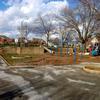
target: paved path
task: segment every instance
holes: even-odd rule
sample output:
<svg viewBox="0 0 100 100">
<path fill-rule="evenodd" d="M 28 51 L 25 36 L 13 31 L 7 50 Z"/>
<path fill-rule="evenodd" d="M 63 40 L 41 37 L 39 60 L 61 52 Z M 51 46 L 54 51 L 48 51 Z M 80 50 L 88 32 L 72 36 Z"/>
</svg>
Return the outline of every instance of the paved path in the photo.
<svg viewBox="0 0 100 100">
<path fill-rule="evenodd" d="M 58 66 L 54 66 L 50 65 L 46 66 L 37 66 L 34 68 L 22 68 L 10 69 L 6 69 L 8 68 L 4 62 L 0 59 L 0 100 L 100 100 L 100 74 L 95 74 L 87 73 L 82 70 L 82 68 L 84 65 L 85 64 L 79 65 L 74 65 Z"/>
</svg>

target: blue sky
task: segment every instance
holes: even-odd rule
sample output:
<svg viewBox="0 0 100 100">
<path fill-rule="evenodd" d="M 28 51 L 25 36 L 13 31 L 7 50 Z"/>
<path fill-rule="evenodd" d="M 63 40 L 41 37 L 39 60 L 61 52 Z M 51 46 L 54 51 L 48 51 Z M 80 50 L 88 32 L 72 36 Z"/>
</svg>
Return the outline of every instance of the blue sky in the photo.
<svg viewBox="0 0 100 100">
<path fill-rule="evenodd" d="M 38 13 L 41 12 L 44 14 L 47 13 L 59 13 L 59 11 L 65 7 L 70 8 L 68 7 L 73 8 L 76 6 L 77 2 L 77 0 L 0 0 L 0 34 L 2 34 L 12 37 L 16 37 L 18 33 L 17 28 L 16 28 L 20 23 L 23 20 L 27 21 L 28 23 L 32 23 L 33 19 L 35 19 L 36 18 Z"/>
<path fill-rule="evenodd" d="M 9 0 L 0 0 L 0 10 L 5 10 L 11 6 L 6 4 Z M 69 4 L 70 7 L 75 7 L 78 1 L 76 0 L 67 0 Z M 47 3 L 51 1 L 63 1 L 61 0 L 46 0 L 43 2 Z M 23 0 L 18 1 L 21 2 Z M 15 1 L 13 0 L 12 0 L 13 2 Z"/>
<path fill-rule="evenodd" d="M 1 0 L 0 3 L 0 10 L 5 10 L 7 7 Z"/>
</svg>

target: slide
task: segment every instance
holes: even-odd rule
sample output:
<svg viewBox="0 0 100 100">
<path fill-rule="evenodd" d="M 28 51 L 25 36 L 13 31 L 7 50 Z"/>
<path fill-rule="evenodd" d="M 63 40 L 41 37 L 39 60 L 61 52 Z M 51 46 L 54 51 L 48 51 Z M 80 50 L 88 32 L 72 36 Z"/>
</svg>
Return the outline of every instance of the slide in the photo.
<svg viewBox="0 0 100 100">
<path fill-rule="evenodd" d="M 55 53 L 53 52 L 55 51 L 51 50 L 45 46 L 43 46 L 44 50 L 50 53 L 51 54 Z"/>
</svg>

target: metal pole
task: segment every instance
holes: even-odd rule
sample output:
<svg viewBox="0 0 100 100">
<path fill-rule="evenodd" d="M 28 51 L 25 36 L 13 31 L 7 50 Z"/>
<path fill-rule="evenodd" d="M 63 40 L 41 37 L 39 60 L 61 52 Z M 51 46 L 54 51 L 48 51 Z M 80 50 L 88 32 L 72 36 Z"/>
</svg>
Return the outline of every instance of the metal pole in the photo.
<svg viewBox="0 0 100 100">
<path fill-rule="evenodd" d="M 75 64 L 76 62 L 76 53 L 77 51 L 76 46 L 77 42 L 76 44 L 77 40 L 75 39 L 74 38 L 74 43 L 73 54 L 73 59 Z"/>
<path fill-rule="evenodd" d="M 81 50 L 80 59 L 84 58 L 83 57 L 84 47 L 82 43 L 80 49 Z"/>
<path fill-rule="evenodd" d="M 61 36 L 60 47 L 60 56 L 62 56 L 62 50 L 63 52 L 62 47 L 62 34 Z"/>
<path fill-rule="evenodd" d="M 74 56 L 73 61 L 74 59 L 74 63 L 76 63 L 76 47 L 74 47 L 73 50 Z"/>
<path fill-rule="evenodd" d="M 68 41 L 67 42 L 67 46 L 66 51 L 67 57 L 69 54 L 68 55 L 69 50 Z"/>
</svg>

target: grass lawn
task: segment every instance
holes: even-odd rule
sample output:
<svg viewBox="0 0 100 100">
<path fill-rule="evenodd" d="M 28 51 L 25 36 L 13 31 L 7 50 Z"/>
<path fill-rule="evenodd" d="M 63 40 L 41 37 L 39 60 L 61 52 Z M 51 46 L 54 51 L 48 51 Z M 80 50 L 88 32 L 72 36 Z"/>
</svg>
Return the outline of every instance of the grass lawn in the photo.
<svg viewBox="0 0 100 100">
<path fill-rule="evenodd" d="M 5 59 L 10 65 L 22 65 L 27 64 L 28 66 L 28 63 L 33 61 L 39 58 L 39 56 L 40 56 L 42 55 L 37 55 L 23 54 L 20 55 L 16 54 L 2 54 L 2 55 Z"/>
</svg>

